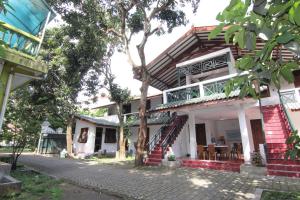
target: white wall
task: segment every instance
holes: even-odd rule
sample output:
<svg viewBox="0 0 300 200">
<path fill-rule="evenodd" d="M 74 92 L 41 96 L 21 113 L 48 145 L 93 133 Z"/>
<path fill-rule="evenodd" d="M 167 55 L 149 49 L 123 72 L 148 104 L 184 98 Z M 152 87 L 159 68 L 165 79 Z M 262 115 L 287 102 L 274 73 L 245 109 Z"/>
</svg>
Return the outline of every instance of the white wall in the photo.
<svg viewBox="0 0 300 200">
<path fill-rule="evenodd" d="M 132 127 L 130 128 L 131 130 L 131 136 L 129 138 L 129 146 L 128 151 L 132 150 L 133 153 L 135 153 L 134 141 L 135 142 L 137 142 L 138 136 L 138 131 L 139 127 Z M 161 125 L 148 125 L 149 129 L 149 141 L 151 140 L 152 136 L 154 136 L 157 132 L 160 129 Z"/>
<path fill-rule="evenodd" d="M 76 124 L 74 137 L 73 141 L 74 153 L 78 154 L 87 155 L 93 154 L 94 152 L 95 143 L 96 127 L 102 127 L 100 126 L 96 126 L 95 124 L 84 121 L 77 119 L 76 120 Z M 102 138 L 101 151 L 106 150 L 106 152 L 111 153 L 117 151 L 117 143 L 104 143 L 105 139 L 105 133 L 106 129 L 107 128 L 103 127 Z M 78 143 L 78 139 L 80 135 L 81 129 L 82 128 L 88 128 L 88 139 L 86 143 Z M 116 132 L 116 137 L 118 137 L 118 132 Z"/>
<path fill-rule="evenodd" d="M 95 137 L 96 128 L 94 124 L 84 121 L 77 119 L 76 120 L 76 125 L 75 132 L 73 140 L 73 146 L 76 154 L 84 154 L 86 155 L 94 153 Z M 78 139 L 80 135 L 81 129 L 82 128 L 88 128 L 88 139 L 86 143 L 78 143 Z"/>
<path fill-rule="evenodd" d="M 186 154 L 190 153 L 189 150 L 189 136 L 188 127 L 188 123 L 186 123 L 184 127 L 183 127 L 181 131 L 171 148 L 173 152 L 176 157 L 186 157 Z"/>
<path fill-rule="evenodd" d="M 300 113 L 299 109 L 298 111 L 290 111 L 289 109 L 288 113 L 289 112 L 291 119 L 293 123 L 293 124 L 298 131 L 298 134 L 300 134 Z"/>
</svg>

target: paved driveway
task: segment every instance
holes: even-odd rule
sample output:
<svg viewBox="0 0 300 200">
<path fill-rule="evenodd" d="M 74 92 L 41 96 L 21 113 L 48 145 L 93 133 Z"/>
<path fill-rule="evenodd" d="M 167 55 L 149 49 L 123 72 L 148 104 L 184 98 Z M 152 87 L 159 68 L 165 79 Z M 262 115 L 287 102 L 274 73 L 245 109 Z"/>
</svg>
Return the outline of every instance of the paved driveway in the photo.
<svg viewBox="0 0 300 200">
<path fill-rule="evenodd" d="M 275 177 L 257 177 L 245 176 L 238 173 L 209 170 L 181 168 L 174 170 L 169 170 L 157 168 L 153 168 L 145 167 L 137 169 L 127 165 L 123 166 L 116 165 L 98 164 L 94 162 L 53 158 L 31 155 L 23 155 L 20 159 L 21 162 L 35 169 L 56 177 L 65 179 L 80 185 L 120 195 L 132 199 L 148 199 L 155 200 L 157 199 L 172 200 L 176 199 L 181 200 L 197 200 L 211 199 L 215 200 L 222 199 L 253 199 L 256 188 L 281 190 L 288 191 L 300 191 L 300 179 L 283 178 Z"/>
</svg>

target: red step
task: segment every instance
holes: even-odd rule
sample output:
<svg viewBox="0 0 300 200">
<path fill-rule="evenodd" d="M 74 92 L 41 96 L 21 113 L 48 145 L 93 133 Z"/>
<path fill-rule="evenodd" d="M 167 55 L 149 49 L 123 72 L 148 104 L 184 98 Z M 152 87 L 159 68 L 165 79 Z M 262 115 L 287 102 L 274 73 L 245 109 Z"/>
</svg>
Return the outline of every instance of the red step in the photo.
<svg viewBox="0 0 300 200">
<path fill-rule="evenodd" d="M 289 171 L 273 170 L 266 170 L 268 171 L 268 175 L 281 176 L 293 177 L 300 178 L 300 172 L 298 171 Z"/>
</svg>

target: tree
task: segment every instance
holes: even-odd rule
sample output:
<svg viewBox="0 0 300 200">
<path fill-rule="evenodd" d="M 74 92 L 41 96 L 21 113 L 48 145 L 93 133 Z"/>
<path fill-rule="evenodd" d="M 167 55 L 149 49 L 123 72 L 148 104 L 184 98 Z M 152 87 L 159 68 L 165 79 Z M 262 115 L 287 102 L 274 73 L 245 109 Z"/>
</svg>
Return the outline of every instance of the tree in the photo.
<svg viewBox="0 0 300 200">
<path fill-rule="evenodd" d="M 118 48 L 122 50 L 127 54 L 130 65 L 131 64 L 134 75 L 134 78 L 141 80 L 142 84 L 140 90 L 141 92 L 139 109 L 140 127 L 138 137 L 135 164 L 137 166 L 143 164 L 143 158 L 144 148 L 147 130 L 147 120 L 146 105 L 148 89 L 151 79 L 151 77 L 147 69 L 147 64 L 146 60 L 145 47 L 149 38 L 154 34 L 159 35 L 163 34 L 166 32 L 172 32 L 173 28 L 182 25 L 186 25 L 187 21 L 184 11 L 181 8 L 188 4 L 191 4 L 195 13 L 198 6 L 199 0 L 177 0 L 151 1 L 153 0 L 145 1 L 133 0 L 131 1 L 102 1 L 102 6 L 106 8 L 110 17 L 110 22 L 107 32 L 113 34 L 111 35 L 118 38 L 122 44 L 122 46 Z M 133 52 L 129 49 L 132 42 L 132 37 L 136 34 L 141 34 L 142 38 L 136 48 L 140 63 L 139 64 L 135 63 L 132 57 Z"/>
<path fill-rule="evenodd" d="M 110 95 L 110 99 L 111 101 L 116 103 L 117 109 L 117 113 L 119 121 L 119 150 L 116 155 L 116 157 L 120 160 L 125 160 L 126 158 L 126 151 L 125 124 L 123 114 L 123 105 L 129 103 L 132 98 L 131 97 L 130 92 L 128 88 L 122 89 L 120 85 L 119 85 L 114 82 L 115 78 L 111 71 L 111 57 L 114 51 L 114 48 L 109 48 L 109 51 L 108 51 L 106 56 L 100 61 L 102 62 L 97 64 L 99 64 L 99 69 L 101 69 L 101 73 L 104 77 L 104 87 L 109 91 Z"/>
<path fill-rule="evenodd" d="M 134 0 L 126 1 L 104 0 L 100 1 L 94 0 L 81 1 L 71 0 L 51 0 L 50 2 L 61 15 L 63 19 L 69 24 L 74 24 L 73 29 L 77 29 L 76 24 L 72 21 L 90 19 L 85 21 L 87 27 L 97 27 L 101 31 L 105 31 L 110 41 L 118 41 L 117 48 L 127 54 L 134 73 L 134 77 L 142 81 L 140 104 L 139 108 L 140 126 L 138 137 L 136 159 L 135 165 L 143 165 L 142 161 L 146 135 L 147 125 L 146 106 L 147 94 L 149 85 L 151 78 L 146 66 L 146 62 L 145 47 L 149 38 L 154 34 L 158 35 L 173 31 L 174 26 L 175 27 L 186 24 L 188 20 L 185 18 L 185 14 L 182 9 L 186 4 L 191 4 L 195 13 L 200 0 L 172 0 L 156 1 L 150 0 L 146 1 Z M 140 64 L 136 64 L 132 58 L 132 53 L 129 48 L 133 35 L 138 34 L 139 33 L 143 36 L 136 49 L 140 59 Z"/>
<path fill-rule="evenodd" d="M 226 25 L 228 27 L 225 33 L 225 39 L 227 43 L 232 42 L 242 49 L 247 49 L 254 54 L 249 54 L 237 60 L 236 67 L 241 71 L 248 71 L 247 75 L 235 78 L 227 83 L 226 88 L 226 93 L 228 94 L 237 87 L 240 88 L 240 97 L 244 97 L 249 94 L 255 98 L 260 98 L 259 86 L 264 85 L 274 84 L 279 91 L 282 78 L 291 84 L 294 80 L 292 70 L 299 69 L 300 47 L 300 0 L 288 0 L 276 1 L 258 0 L 254 1 L 248 0 L 231 0 L 230 4 L 226 7 L 224 11 L 218 14 L 217 18 L 221 23 L 211 32 L 209 38 L 214 38 L 221 32 Z M 293 148 L 288 151 L 288 157 L 295 158 L 300 156 L 300 140 L 296 130 L 291 133 L 291 138 L 287 140 L 288 143 L 293 144 Z M 284 60 L 281 55 L 282 48 L 285 48 L 295 53 L 295 58 L 288 60 Z M 264 41 L 265 45 L 260 51 L 256 51 L 256 42 L 258 37 Z M 277 52 L 276 58 L 271 54 Z"/>
<path fill-rule="evenodd" d="M 7 111 L 5 115 L 5 125 L 3 129 L 3 134 L 4 132 L 3 138 L 7 141 L 12 141 L 12 170 L 16 169 L 19 156 L 21 155 L 23 151 L 26 146 L 35 147 L 37 139 L 38 139 L 41 122 L 41 116 L 39 110 L 40 108 L 32 105 L 30 97 L 30 88 L 20 88 L 12 93 L 7 106 Z"/>
<path fill-rule="evenodd" d="M 100 85 L 99 76 L 99 71 L 94 64 L 95 60 L 100 60 L 106 54 L 106 41 L 104 36 L 104 33 L 95 28 L 91 27 L 85 20 L 89 20 L 79 16 L 71 20 L 72 25 L 67 24 L 59 28 L 55 28 L 47 31 L 43 45 L 40 54 L 41 59 L 45 61 L 49 67 L 49 71 L 44 80 L 37 80 L 32 82 L 31 85 L 33 88 L 33 93 L 32 97 L 36 105 L 43 105 L 49 116 L 54 116 L 62 120 L 67 126 L 67 149 L 69 154 L 71 154 L 72 148 L 72 127 L 75 115 L 78 109 L 76 105 L 77 101 L 76 99 L 80 91 L 85 90 L 86 94 L 90 96 L 96 94 Z"/>
</svg>

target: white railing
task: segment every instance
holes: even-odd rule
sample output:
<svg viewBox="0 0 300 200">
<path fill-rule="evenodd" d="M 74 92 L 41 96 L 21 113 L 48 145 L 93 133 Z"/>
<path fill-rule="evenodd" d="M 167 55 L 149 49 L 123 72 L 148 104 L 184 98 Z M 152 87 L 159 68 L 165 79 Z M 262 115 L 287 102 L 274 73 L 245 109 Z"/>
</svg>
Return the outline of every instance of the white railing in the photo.
<svg viewBox="0 0 300 200">
<path fill-rule="evenodd" d="M 237 76 L 240 76 L 248 74 L 248 72 L 245 72 L 241 73 L 237 73 L 224 76 L 204 81 L 187 85 L 182 86 L 166 90 L 163 91 L 163 102 L 164 104 L 178 101 L 187 100 L 188 100 L 201 97 L 213 95 L 213 94 L 224 93 L 225 88 L 224 88 L 227 81 Z"/>
<path fill-rule="evenodd" d="M 280 90 L 280 92 L 282 99 L 283 103 L 300 103 L 300 88 L 294 88 L 292 89 Z"/>
</svg>

